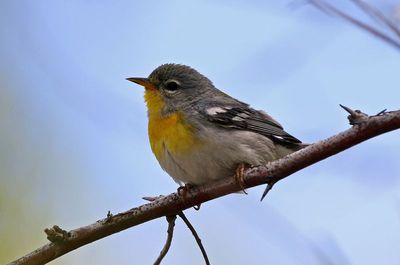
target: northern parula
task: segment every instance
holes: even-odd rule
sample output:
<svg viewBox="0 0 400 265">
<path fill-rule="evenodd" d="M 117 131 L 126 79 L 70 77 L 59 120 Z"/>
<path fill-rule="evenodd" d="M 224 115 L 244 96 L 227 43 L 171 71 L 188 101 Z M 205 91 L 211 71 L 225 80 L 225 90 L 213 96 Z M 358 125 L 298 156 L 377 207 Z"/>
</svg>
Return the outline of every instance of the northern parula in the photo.
<svg viewBox="0 0 400 265">
<path fill-rule="evenodd" d="M 284 131 L 282 126 L 265 112 L 257 110 L 217 89 L 210 80 L 191 67 L 178 64 L 163 64 L 157 68 L 146 78 L 126 78 L 129 80 L 145 87 L 144 97 L 148 110 L 148 134 L 152 150 L 162 168 L 180 185 L 199 185 L 232 175 L 239 164 L 260 165 L 275 160 L 304 147 L 301 141 Z"/>
</svg>

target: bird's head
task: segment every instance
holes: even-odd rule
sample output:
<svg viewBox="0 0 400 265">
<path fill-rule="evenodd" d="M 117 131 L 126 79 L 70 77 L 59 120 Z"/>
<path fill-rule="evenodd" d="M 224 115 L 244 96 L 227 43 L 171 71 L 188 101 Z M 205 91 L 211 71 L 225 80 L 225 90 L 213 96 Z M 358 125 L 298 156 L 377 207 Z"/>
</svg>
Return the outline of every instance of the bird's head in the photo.
<svg viewBox="0 0 400 265">
<path fill-rule="evenodd" d="M 188 66 L 179 64 L 163 64 L 154 70 L 147 78 L 137 77 L 128 78 L 126 79 L 145 87 L 145 100 L 147 104 L 149 115 L 154 114 L 166 114 L 181 110 L 184 108 L 190 107 L 200 100 L 207 97 L 213 89 L 215 89 L 211 81 L 194 69 Z"/>
</svg>

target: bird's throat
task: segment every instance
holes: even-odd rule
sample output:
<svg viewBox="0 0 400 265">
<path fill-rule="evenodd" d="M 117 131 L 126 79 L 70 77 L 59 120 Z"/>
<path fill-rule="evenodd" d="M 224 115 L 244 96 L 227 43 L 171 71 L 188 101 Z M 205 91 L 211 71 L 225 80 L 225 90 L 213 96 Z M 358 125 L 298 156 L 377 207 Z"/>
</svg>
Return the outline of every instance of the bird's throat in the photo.
<svg viewBox="0 0 400 265">
<path fill-rule="evenodd" d="M 194 132 L 194 128 L 186 122 L 183 114 L 179 112 L 174 112 L 163 116 L 162 111 L 165 105 L 164 101 L 157 91 L 147 90 L 145 92 L 145 99 L 148 109 L 148 119 L 149 117 L 148 130 L 149 138 L 152 150 L 158 160 L 163 159 L 166 151 L 172 155 L 183 155 L 197 145 L 199 141 Z"/>
</svg>

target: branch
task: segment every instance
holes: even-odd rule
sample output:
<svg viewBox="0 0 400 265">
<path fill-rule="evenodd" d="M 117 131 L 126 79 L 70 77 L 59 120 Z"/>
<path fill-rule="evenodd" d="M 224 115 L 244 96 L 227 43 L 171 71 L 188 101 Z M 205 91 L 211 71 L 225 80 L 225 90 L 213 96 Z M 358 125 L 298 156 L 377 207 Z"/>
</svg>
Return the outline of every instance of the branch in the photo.
<svg viewBox="0 0 400 265">
<path fill-rule="evenodd" d="M 55 259 L 75 249 L 115 233 L 160 217 L 175 215 L 184 210 L 194 206 L 225 195 L 238 191 L 242 189 L 232 176 L 203 186 L 194 187 L 188 191 L 184 199 L 176 193 L 158 199 L 154 201 L 115 215 L 110 215 L 92 224 L 69 231 L 62 241 L 51 242 L 39 248 L 15 261 L 9 264 L 13 265 L 26 264 L 32 265 L 37 264 L 43 264 Z M 304 168 L 378 135 L 400 128 L 400 110 L 396 111 L 380 113 L 380 115 L 369 117 L 363 122 L 354 126 L 347 130 L 329 138 L 318 142 L 278 160 L 270 162 L 266 165 L 250 168 L 243 173 L 244 188 L 250 188 L 259 185 L 276 182 Z"/>
<path fill-rule="evenodd" d="M 351 0 L 358 6 L 367 14 L 372 18 L 376 19 L 379 21 L 383 22 L 387 27 L 389 29 L 400 38 L 400 28 L 390 19 L 377 9 L 364 2 L 361 0 Z"/>
<path fill-rule="evenodd" d="M 168 216 L 166 217 L 168 224 L 167 234 L 167 238 L 166 242 L 157 259 L 154 263 L 154 265 L 158 265 L 161 264 L 162 259 L 164 258 L 168 251 L 171 245 L 172 240 L 173 236 L 174 227 L 175 225 L 176 215 L 172 215 L 174 216 Z"/>
<path fill-rule="evenodd" d="M 179 216 L 184 222 L 192 233 L 202 253 L 206 265 L 210 265 L 210 263 L 205 249 L 202 243 L 200 238 L 195 229 L 186 216 L 183 212 L 183 211 L 178 213 Z M 161 195 L 157 197 L 143 197 L 144 200 L 150 201 L 154 201 L 164 196 Z M 168 238 L 167 241 L 166 245 L 169 244 L 167 249 L 163 255 L 163 257 L 164 257 L 166 253 L 167 253 L 172 240 L 172 233 L 171 235 L 171 239 Z M 168 218 L 167 216 L 167 221 L 170 222 Z M 176 215 L 174 220 L 175 222 L 176 217 Z M 160 262 L 161 262 L 162 258 L 161 257 Z M 166 248 L 164 247 L 163 251 Z M 161 251 L 160 255 L 160 257 L 162 252 Z M 198 208 L 193 207 L 196 209 Z"/>
<path fill-rule="evenodd" d="M 397 40 L 388 35 L 376 28 L 363 22 L 340 10 L 323 0 L 308 0 L 310 3 L 324 12 L 335 15 L 366 31 L 378 38 L 400 50 L 400 40 Z M 394 32 L 399 36 L 398 34 L 400 31 L 395 25 L 395 24 L 376 10 L 371 7 L 365 3 L 358 0 L 351 0 L 354 2 L 365 12 L 369 15 L 377 18 L 382 21 Z"/>
<path fill-rule="evenodd" d="M 201 251 L 206 265 L 210 265 L 210 263 L 207 254 L 199 236 L 198 235 L 195 229 L 183 212 L 179 212 L 181 213 L 178 213 L 179 217 L 183 220 L 189 229 L 192 233 Z"/>
</svg>

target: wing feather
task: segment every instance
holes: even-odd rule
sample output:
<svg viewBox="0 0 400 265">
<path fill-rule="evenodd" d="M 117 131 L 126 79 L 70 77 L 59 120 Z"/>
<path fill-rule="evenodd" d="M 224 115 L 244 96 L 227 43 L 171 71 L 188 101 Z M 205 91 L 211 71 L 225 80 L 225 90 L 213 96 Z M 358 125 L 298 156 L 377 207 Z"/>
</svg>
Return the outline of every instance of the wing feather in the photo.
<svg viewBox="0 0 400 265">
<path fill-rule="evenodd" d="M 267 137 L 275 141 L 279 142 L 296 144 L 297 143 L 301 143 L 301 141 L 284 131 L 283 127 L 270 116 L 260 111 L 255 110 L 249 107 L 243 106 L 245 107 L 229 107 L 219 108 L 216 112 L 214 107 L 213 111 L 206 111 L 207 118 L 210 122 L 220 125 L 218 126 L 233 128 L 242 130 L 246 130 L 258 133 Z"/>
</svg>

